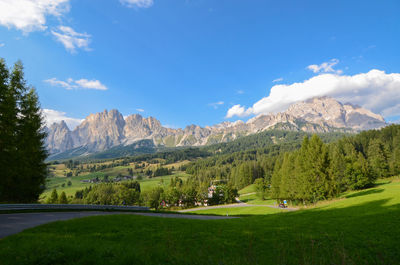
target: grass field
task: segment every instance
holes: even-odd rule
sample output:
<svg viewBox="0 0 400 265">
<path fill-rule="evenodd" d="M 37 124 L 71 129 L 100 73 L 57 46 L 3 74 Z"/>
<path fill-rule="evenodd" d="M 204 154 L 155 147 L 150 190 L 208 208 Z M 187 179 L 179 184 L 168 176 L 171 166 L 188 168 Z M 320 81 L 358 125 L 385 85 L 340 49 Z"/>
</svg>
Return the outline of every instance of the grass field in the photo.
<svg viewBox="0 0 400 265">
<path fill-rule="evenodd" d="M 63 191 L 65 192 L 67 196 L 74 196 L 76 191 L 83 189 L 92 185 L 97 185 L 92 183 L 82 183 L 81 180 L 86 179 L 92 179 L 96 177 L 103 178 L 105 174 L 104 172 L 98 172 L 85 175 L 68 177 L 53 177 L 48 179 L 47 188 L 45 192 L 41 195 L 41 199 L 44 200 L 49 196 L 55 187 L 59 193 Z M 147 179 L 139 180 L 141 187 L 141 191 L 147 191 L 159 185 L 165 186 L 169 185 L 171 177 L 177 176 L 185 180 L 188 175 L 183 172 L 178 172 L 167 176 L 163 176 Z M 70 186 L 67 185 L 68 181 L 71 181 L 72 185 Z M 64 183 L 65 185 L 64 187 L 60 186 Z M 161 179 L 163 183 L 160 183 Z"/>
<path fill-rule="evenodd" d="M 186 213 L 202 214 L 223 215 L 230 215 L 228 216 L 237 215 L 237 216 L 244 215 L 263 215 L 281 213 L 287 212 L 287 210 L 278 209 L 264 206 L 253 206 L 249 207 L 238 207 L 224 208 L 220 208 L 201 210 L 189 212 Z"/>
<path fill-rule="evenodd" d="M 0 241 L 0 264 L 400 264 L 400 183 L 398 179 L 391 182 L 381 181 L 376 187 L 366 190 L 344 194 L 341 198 L 333 201 L 321 203 L 314 207 L 293 212 L 261 215 L 225 220 L 191 220 L 122 215 L 90 217 L 48 224 L 11 236 Z M 246 207 L 258 211 L 260 207 Z"/>
<path fill-rule="evenodd" d="M 263 205 L 272 205 L 276 204 L 276 200 L 274 200 L 266 198 L 265 200 L 261 200 L 257 195 L 258 194 L 251 194 L 249 195 L 241 195 L 239 198 L 239 200 L 248 204 Z"/>
<path fill-rule="evenodd" d="M 252 185 L 247 186 L 244 188 L 238 191 L 239 195 L 250 193 L 256 192 L 256 188 L 254 184 L 250 184 Z"/>
</svg>

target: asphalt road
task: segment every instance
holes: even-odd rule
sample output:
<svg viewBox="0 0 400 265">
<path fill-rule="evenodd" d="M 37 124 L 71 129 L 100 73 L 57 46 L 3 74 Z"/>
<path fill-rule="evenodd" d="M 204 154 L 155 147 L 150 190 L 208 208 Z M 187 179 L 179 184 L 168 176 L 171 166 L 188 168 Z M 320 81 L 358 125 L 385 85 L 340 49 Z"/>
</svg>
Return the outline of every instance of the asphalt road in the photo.
<svg viewBox="0 0 400 265">
<path fill-rule="evenodd" d="M 92 211 L 86 212 L 80 211 L 82 212 L 56 212 L 34 213 L 22 213 L 4 214 L 0 214 L 0 239 L 10 235 L 18 233 L 28 228 L 30 228 L 44 224 L 56 221 L 73 219 L 74 218 L 79 218 L 89 216 L 105 215 L 116 214 L 129 214 L 147 216 L 153 217 L 174 218 L 194 219 L 203 220 L 230 219 L 236 217 L 218 216 L 192 215 L 171 214 L 157 213 L 127 212 L 102 212 Z"/>
<path fill-rule="evenodd" d="M 238 199 L 240 198 L 236 198 L 237 203 L 232 204 L 228 204 L 213 206 L 199 207 L 182 210 L 178 211 L 183 213 L 186 212 L 190 212 L 195 211 L 212 209 L 225 208 L 247 207 L 268 207 L 273 208 L 290 211 L 295 211 L 299 209 L 295 208 L 281 208 L 275 205 L 266 205 L 248 204 L 243 202 Z"/>
</svg>

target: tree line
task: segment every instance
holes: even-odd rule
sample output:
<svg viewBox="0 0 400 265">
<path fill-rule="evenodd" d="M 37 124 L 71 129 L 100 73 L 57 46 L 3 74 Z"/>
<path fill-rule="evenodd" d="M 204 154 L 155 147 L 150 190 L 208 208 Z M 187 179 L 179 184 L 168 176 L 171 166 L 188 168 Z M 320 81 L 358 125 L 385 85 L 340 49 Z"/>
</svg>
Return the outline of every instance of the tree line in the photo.
<svg viewBox="0 0 400 265">
<path fill-rule="evenodd" d="M 301 143 L 295 141 L 277 144 L 263 148 L 243 151 L 225 155 L 218 155 L 193 162 L 187 166 L 187 173 L 192 174 L 200 186 L 204 183 L 208 183 L 214 179 L 225 179 L 233 187 L 239 189 L 256 182 L 259 192 L 263 197 L 267 194 L 274 199 L 281 200 L 285 199 L 295 203 L 311 203 L 321 200 L 332 198 L 344 191 L 361 189 L 370 187 L 376 179 L 400 174 L 400 125 L 392 125 L 379 130 L 373 130 L 362 132 L 356 135 L 347 136 L 333 142 L 323 141 L 317 134 L 310 137 L 306 134 Z"/>
<path fill-rule="evenodd" d="M 208 186 L 200 187 L 191 179 L 184 181 L 180 178 L 176 176 L 170 179 L 169 185 L 165 185 L 161 179 L 159 185 L 148 191 L 142 192 L 138 181 L 132 181 L 117 183 L 104 183 L 98 184 L 76 191 L 74 197 L 67 198 L 65 192 L 58 193 L 55 188 L 45 202 L 53 204 L 66 204 L 70 203 L 75 204 L 116 205 L 143 205 L 157 209 L 163 208 L 192 207 L 198 203 L 212 205 L 235 202 L 235 198 L 237 195 L 237 190 L 228 185 L 217 185 L 215 191 L 209 199 L 208 194 Z"/>
<path fill-rule="evenodd" d="M 4 59 L 0 59 L 0 169 L 0 202 L 14 202 L 21 203 L 37 201 L 39 196 L 45 188 L 45 182 L 47 171 L 45 161 L 47 154 L 44 145 L 44 140 L 46 136 L 43 119 L 39 102 L 38 96 L 34 88 L 27 85 L 24 76 L 22 62 L 17 62 L 10 71 L 7 66 Z"/>
</svg>

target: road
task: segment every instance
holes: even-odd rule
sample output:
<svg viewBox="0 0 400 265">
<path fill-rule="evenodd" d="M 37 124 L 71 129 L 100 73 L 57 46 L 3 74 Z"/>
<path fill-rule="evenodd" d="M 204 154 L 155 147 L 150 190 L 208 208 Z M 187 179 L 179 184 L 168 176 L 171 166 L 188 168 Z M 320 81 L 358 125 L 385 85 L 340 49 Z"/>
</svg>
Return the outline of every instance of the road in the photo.
<svg viewBox="0 0 400 265">
<path fill-rule="evenodd" d="M 22 213 L 4 214 L 0 214 L 0 239 L 10 235 L 18 233 L 28 228 L 30 228 L 44 224 L 56 221 L 67 220 L 71 219 L 84 217 L 89 216 L 108 215 L 115 214 L 127 214 L 147 216 L 153 217 L 174 218 L 194 219 L 203 220 L 231 219 L 236 217 L 219 216 L 189 215 L 160 213 L 136 212 L 110 212 L 90 211 L 86 212 L 83 211 L 79 212 L 54 212 L 32 213 Z"/>
<path fill-rule="evenodd" d="M 213 206 L 200 207 L 182 210 L 178 211 L 183 213 L 186 212 L 190 212 L 195 211 L 212 209 L 225 208 L 245 207 L 267 207 L 280 209 L 290 211 L 295 211 L 299 209 L 295 208 L 289 208 L 291 207 L 285 208 L 281 208 L 277 206 L 271 205 L 264 205 L 248 204 L 243 202 L 238 199 L 240 198 L 236 198 L 237 203 Z"/>
</svg>

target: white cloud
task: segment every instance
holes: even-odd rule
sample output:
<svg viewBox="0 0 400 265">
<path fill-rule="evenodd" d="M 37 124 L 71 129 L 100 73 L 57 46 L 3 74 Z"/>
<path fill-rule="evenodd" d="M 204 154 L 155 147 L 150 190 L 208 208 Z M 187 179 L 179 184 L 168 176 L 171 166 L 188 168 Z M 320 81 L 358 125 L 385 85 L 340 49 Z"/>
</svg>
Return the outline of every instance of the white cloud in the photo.
<svg viewBox="0 0 400 265">
<path fill-rule="evenodd" d="M 226 115 L 226 118 L 231 118 L 235 116 L 242 117 L 250 115 L 252 113 L 250 113 L 244 109 L 246 108 L 242 106 L 238 104 L 236 105 L 235 105 L 229 109 Z"/>
<path fill-rule="evenodd" d="M 55 78 L 51 78 L 43 81 L 53 86 L 59 86 L 69 90 L 74 89 L 84 89 L 103 90 L 107 90 L 108 88 L 98 80 L 91 80 L 85 79 L 73 80 L 72 78 L 68 78 L 67 81 L 58 80 Z"/>
<path fill-rule="evenodd" d="M 101 81 L 95 80 L 79 79 L 81 80 L 76 80 L 75 83 L 79 85 L 82 88 L 88 89 L 101 90 L 107 90 L 107 87 L 100 82 Z"/>
<path fill-rule="evenodd" d="M 335 98 L 344 103 L 349 102 L 356 104 L 380 114 L 384 116 L 393 116 L 400 115 L 400 73 L 387 74 L 383 71 L 373 69 L 366 73 L 362 73 L 351 76 L 341 76 L 334 74 L 321 74 L 299 83 L 295 83 L 288 85 L 276 85 L 272 87 L 269 96 L 263 98 L 257 102 L 251 107 L 246 109 L 244 106 L 236 105 L 229 109 L 226 116 L 228 118 L 235 116 L 241 117 L 251 115 L 265 114 L 273 112 L 273 113 L 286 110 L 288 106 L 296 102 L 319 96 L 330 96 Z"/>
<path fill-rule="evenodd" d="M 77 126 L 84 120 L 75 118 L 67 117 L 65 112 L 49 109 L 44 109 L 42 110 L 45 118 L 46 124 L 48 127 L 52 125 L 54 123 L 60 123 L 63 119 L 71 130 L 72 130 Z"/>
<path fill-rule="evenodd" d="M 325 62 L 319 65 L 314 64 L 312 65 L 307 66 L 307 68 L 315 73 L 332 73 L 341 74 L 344 72 L 341 70 L 336 70 L 332 68 L 339 63 L 339 60 L 337 59 L 333 59 L 328 62 Z"/>
<path fill-rule="evenodd" d="M 224 104 L 224 102 L 223 101 L 219 101 L 214 103 L 209 103 L 208 105 L 214 108 L 215 109 L 216 109 L 220 106 Z"/>
<path fill-rule="evenodd" d="M 240 95 L 246 93 L 242 90 L 237 90 L 236 93 Z"/>
<path fill-rule="evenodd" d="M 144 112 L 144 109 L 142 109 L 138 108 L 138 109 L 135 110 L 139 112 Z"/>
<path fill-rule="evenodd" d="M 53 78 L 49 79 L 43 81 L 46 82 L 53 86 L 59 86 L 63 87 L 67 89 L 73 89 L 75 86 L 72 84 L 64 81 L 58 80 L 56 78 Z"/>
<path fill-rule="evenodd" d="M 281 78 L 274 79 L 272 82 L 274 83 L 283 81 L 283 80 L 282 76 Z"/>
<path fill-rule="evenodd" d="M 5 46 L 5 43 L 0 43 L 0 48 Z"/>
<path fill-rule="evenodd" d="M 24 32 L 27 33 L 38 30 L 44 30 L 47 28 L 46 21 L 46 16 L 53 16 L 58 17 L 69 10 L 69 0 L 0 0 L 0 24 L 8 28 L 15 28 Z"/>
<path fill-rule="evenodd" d="M 52 30 L 51 33 L 57 38 L 55 39 L 64 45 L 64 46 L 69 52 L 74 53 L 76 52 L 76 49 L 83 49 L 87 51 L 90 51 L 89 44 L 91 40 L 91 35 L 90 35 L 86 33 L 79 33 L 70 27 L 66 26 L 59 26 L 56 30 Z"/>
<path fill-rule="evenodd" d="M 152 6 L 154 2 L 152 1 L 154 0 L 120 0 L 120 2 L 124 5 L 128 7 L 132 7 L 147 8 Z"/>
</svg>

